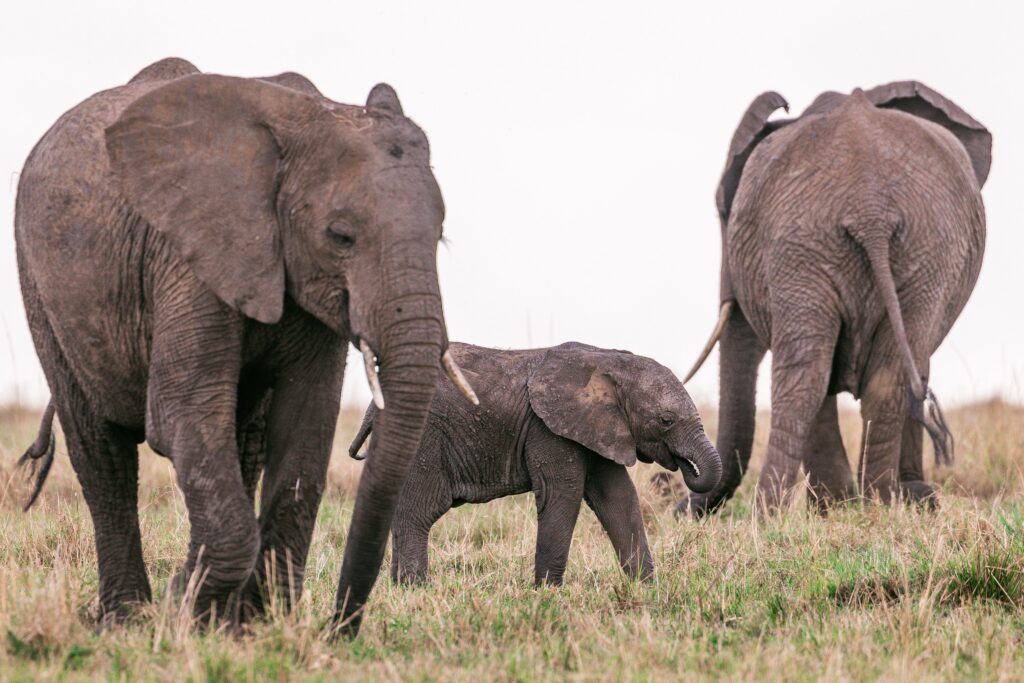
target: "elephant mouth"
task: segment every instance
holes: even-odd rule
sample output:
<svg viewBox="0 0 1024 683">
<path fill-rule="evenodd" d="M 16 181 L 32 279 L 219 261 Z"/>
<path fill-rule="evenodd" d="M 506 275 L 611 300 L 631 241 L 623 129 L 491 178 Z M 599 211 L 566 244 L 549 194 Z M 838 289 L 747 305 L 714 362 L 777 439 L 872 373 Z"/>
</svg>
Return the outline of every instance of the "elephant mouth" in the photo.
<svg viewBox="0 0 1024 683">
<path fill-rule="evenodd" d="M 685 473 L 696 479 L 701 476 L 701 469 L 694 461 L 688 458 L 677 455 L 676 460 Z"/>
</svg>

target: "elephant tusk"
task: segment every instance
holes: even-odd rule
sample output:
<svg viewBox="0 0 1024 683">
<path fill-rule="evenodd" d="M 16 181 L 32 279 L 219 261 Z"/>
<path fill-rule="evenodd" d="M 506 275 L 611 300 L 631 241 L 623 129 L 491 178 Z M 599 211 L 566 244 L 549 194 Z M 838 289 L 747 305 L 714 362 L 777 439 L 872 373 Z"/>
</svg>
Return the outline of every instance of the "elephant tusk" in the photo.
<svg viewBox="0 0 1024 683">
<path fill-rule="evenodd" d="M 683 383 L 689 382 L 702 366 L 719 340 L 730 315 L 735 301 L 729 300 L 722 303 L 718 321 L 711 336 L 694 365 L 687 375 Z"/>
<path fill-rule="evenodd" d="M 375 406 L 380 410 L 384 410 L 385 404 L 384 399 L 376 365 L 376 360 L 374 352 L 365 340 L 360 339 L 360 349 L 363 355 L 365 371 Z"/>
<path fill-rule="evenodd" d="M 443 354 L 441 359 L 445 372 L 462 395 L 475 406 L 479 406 L 479 399 L 470 384 L 466 379 L 451 353 L 449 348 Z"/>
<path fill-rule="evenodd" d="M 701 473 L 700 469 L 694 461 L 688 458 L 684 458 L 685 461 L 690 464 L 694 471 L 696 476 L 700 477 Z"/>
</svg>

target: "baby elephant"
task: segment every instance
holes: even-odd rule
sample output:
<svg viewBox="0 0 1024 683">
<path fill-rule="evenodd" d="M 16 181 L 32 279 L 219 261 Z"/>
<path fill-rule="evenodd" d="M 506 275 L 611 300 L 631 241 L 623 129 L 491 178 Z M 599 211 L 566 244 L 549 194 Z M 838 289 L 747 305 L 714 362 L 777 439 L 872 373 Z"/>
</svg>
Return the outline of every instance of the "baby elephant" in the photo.
<svg viewBox="0 0 1024 683">
<path fill-rule="evenodd" d="M 666 368 L 649 358 L 572 342 L 546 349 L 504 351 L 453 343 L 450 350 L 474 387 L 481 387 L 479 408 L 469 405 L 450 381 L 443 378 L 434 397 L 419 450 L 400 496 L 393 523 L 392 579 L 410 583 L 425 581 L 428 571 L 428 535 L 433 524 L 452 507 L 533 491 L 539 515 L 534 574 L 536 583 L 561 584 L 581 499 L 593 509 L 610 538 L 624 573 L 647 580 L 654 572 L 636 491 L 625 468 L 638 461 L 655 462 L 672 471 L 681 469 L 687 486 L 695 492 L 709 491 L 718 483 L 721 471 L 720 456 L 705 435 L 698 412 L 680 381 Z M 377 411 L 371 403 L 349 451 L 354 459 L 370 431 Z"/>
</svg>

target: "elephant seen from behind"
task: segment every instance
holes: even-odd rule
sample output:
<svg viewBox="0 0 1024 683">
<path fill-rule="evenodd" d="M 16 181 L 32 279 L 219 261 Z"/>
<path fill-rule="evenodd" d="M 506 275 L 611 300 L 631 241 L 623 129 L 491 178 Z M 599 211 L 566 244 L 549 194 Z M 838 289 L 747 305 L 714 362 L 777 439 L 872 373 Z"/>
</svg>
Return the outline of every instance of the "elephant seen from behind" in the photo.
<svg viewBox="0 0 1024 683">
<path fill-rule="evenodd" d="M 991 165 L 991 134 L 954 102 L 919 82 L 890 83 L 846 96 L 826 91 L 799 118 L 768 120 L 773 111 L 789 105 L 774 91 L 758 95 L 744 114 L 732 140 L 717 196 L 722 242 L 719 324 L 690 376 L 720 340 L 720 408 L 717 446 L 724 463 L 723 479 L 711 492 L 693 494 L 679 506 L 699 515 L 717 509 L 734 493 L 748 464 L 754 431 L 756 378 L 761 359 L 771 349 L 771 428 L 766 459 L 756 490 L 763 510 L 779 509 L 795 489 L 801 465 L 809 478 L 811 498 L 822 506 L 856 495 L 858 481 L 864 494 L 888 502 L 898 497 L 934 503 L 934 488 L 923 480 L 922 425 L 932 439 L 937 461 L 951 461 L 953 441 L 930 386 L 929 359 L 949 331 L 969 297 L 981 267 L 986 227 L 981 192 Z M 860 398 L 865 431 L 860 471 L 854 479 L 839 432 L 836 397 L 842 391 Z"/>
</svg>

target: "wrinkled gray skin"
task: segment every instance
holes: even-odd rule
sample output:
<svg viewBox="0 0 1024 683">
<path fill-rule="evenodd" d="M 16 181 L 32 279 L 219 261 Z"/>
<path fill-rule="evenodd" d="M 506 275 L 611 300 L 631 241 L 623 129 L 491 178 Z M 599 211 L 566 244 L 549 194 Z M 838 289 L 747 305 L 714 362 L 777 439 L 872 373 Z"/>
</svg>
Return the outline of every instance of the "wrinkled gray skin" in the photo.
<svg viewBox="0 0 1024 683">
<path fill-rule="evenodd" d="M 768 122 L 769 114 L 787 104 L 777 93 L 764 93 L 753 101 L 735 133 L 718 194 L 723 244 L 721 299 L 724 314 L 720 353 L 720 408 L 717 446 L 725 467 L 721 483 L 709 493 L 694 494 L 679 506 L 700 515 L 722 505 L 738 486 L 749 459 L 754 430 L 757 365 L 770 347 L 772 354 L 772 422 L 766 462 L 757 488 L 765 510 L 778 509 L 795 488 L 801 464 L 809 475 L 811 499 L 822 506 L 854 496 L 861 481 L 864 494 L 889 501 L 898 496 L 933 504 L 933 488 L 923 481 L 922 423 L 933 439 L 937 458 L 952 458 L 951 438 L 928 386 L 930 356 L 945 337 L 971 293 L 981 265 L 985 239 L 985 218 L 980 190 L 989 172 L 991 141 L 989 132 L 952 102 L 917 82 L 900 82 L 846 95 L 823 93 L 800 118 Z M 835 395 L 845 390 L 860 399 L 865 425 L 865 454 L 855 481 L 839 433 Z"/>
<path fill-rule="evenodd" d="M 452 507 L 532 491 L 536 496 L 538 528 L 535 562 L 535 582 L 560 585 L 582 499 L 594 510 L 611 540 L 623 570 L 630 576 L 647 579 L 654 573 L 636 491 L 626 469 L 638 460 L 657 463 L 672 471 L 681 469 L 687 485 L 695 491 L 709 491 L 718 481 L 722 465 L 717 452 L 706 437 L 697 411 L 681 383 L 668 369 L 648 358 L 571 342 L 549 349 L 502 351 L 455 343 L 450 347 L 470 382 L 481 389 L 478 409 L 463 401 L 451 383 L 443 378 L 434 397 L 416 461 L 402 491 L 393 525 L 392 577 L 405 583 L 426 580 L 428 535 L 433 524 Z M 374 423 L 376 409 L 371 404 L 349 452 L 354 458 Z M 379 454 L 375 437 L 367 454 L 370 464 Z"/>
<path fill-rule="evenodd" d="M 270 551 L 285 602 L 300 595 L 305 563 L 332 444 L 348 342 L 365 341 L 377 353 L 386 408 L 377 418 L 378 454 L 363 474 L 346 547 L 335 618 L 353 632 L 379 569 L 395 503 L 419 440 L 447 341 L 434 260 L 444 212 L 423 132 L 404 116 L 393 89 L 383 84 L 373 89 L 365 107 L 334 104 L 297 73 L 255 80 L 202 74 L 184 60 L 168 59 L 149 66 L 127 84 L 93 96 L 61 117 L 32 151 L 19 180 L 16 222 L 17 255 L 28 320 L 95 529 L 102 617 L 119 618 L 131 603 L 150 599 L 137 515 L 138 443 L 145 439 L 155 451 L 172 459 L 188 511 L 192 537 L 177 588 L 199 567 L 205 573 L 194 613 L 259 613 Z M 261 470 L 264 478 L 258 517 L 253 512 L 253 494 Z"/>
</svg>

